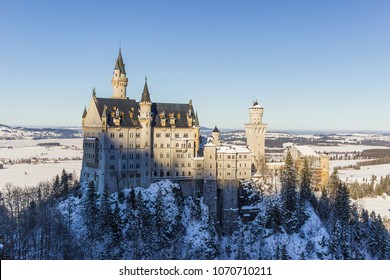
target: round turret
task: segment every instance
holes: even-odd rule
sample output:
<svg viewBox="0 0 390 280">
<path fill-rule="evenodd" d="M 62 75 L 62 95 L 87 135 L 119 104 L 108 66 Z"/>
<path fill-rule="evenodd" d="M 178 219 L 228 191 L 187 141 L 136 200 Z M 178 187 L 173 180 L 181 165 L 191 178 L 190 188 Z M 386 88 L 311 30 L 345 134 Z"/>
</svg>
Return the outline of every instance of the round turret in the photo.
<svg viewBox="0 0 390 280">
<path fill-rule="evenodd" d="M 249 111 L 250 121 L 251 124 L 262 124 L 262 118 L 264 109 L 263 108 L 257 101 L 254 101 L 251 107 L 249 107 Z"/>
</svg>

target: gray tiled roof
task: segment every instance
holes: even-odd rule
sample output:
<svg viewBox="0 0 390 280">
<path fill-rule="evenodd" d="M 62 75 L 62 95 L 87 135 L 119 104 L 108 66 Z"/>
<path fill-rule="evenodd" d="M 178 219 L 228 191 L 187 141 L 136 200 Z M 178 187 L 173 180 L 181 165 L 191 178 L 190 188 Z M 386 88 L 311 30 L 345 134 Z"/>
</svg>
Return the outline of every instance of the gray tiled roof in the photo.
<svg viewBox="0 0 390 280">
<path fill-rule="evenodd" d="M 104 108 L 106 108 L 107 125 L 111 126 L 115 126 L 114 119 L 116 115 L 116 110 L 119 110 L 119 114 L 121 118 L 120 126 L 125 127 L 141 127 L 138 119 L 139 103 L 132 99 L 99 98 L 95 98 L 96 107 L 100 116 L 104 113 Z M 161 127 L 160 113 L 165 113 L 166 119 L 166 127 L 171 127 L 169 120 L 169 114 L 173 114 L 176 119 L 175 125 L 179 128 L 188 128 L 187 115 L 189 112 L 193 120 L 193 124 L 196 125 L 196 117 L 191 103 L 186 104 L 166 103 L 152 103 L 151 113 L 152 111 L 152 127 Z"/>
</svg>

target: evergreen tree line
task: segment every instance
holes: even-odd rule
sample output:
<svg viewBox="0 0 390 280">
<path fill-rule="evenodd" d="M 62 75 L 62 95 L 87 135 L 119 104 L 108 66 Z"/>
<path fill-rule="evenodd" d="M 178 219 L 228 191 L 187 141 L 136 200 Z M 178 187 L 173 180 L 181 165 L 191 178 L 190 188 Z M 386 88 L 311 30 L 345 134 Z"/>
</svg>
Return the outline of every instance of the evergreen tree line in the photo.
<svg viewBox="0 0 390 280">
<path fill-rule="evenodd" d="M 372 197 L 380 195 L 386 194 L 390 196 L 390 175 L 382 176 L 380 178 L 378 183 L 374 183 L 377 179 L 376 175 L 372 175 L 370 179 L 366 179 L 363 183 L 355 182 L 348 184 L 348 188 L 350 192 L 352 200 L 353 199 L 358 199 L 366 197 Z"/>
</svg>

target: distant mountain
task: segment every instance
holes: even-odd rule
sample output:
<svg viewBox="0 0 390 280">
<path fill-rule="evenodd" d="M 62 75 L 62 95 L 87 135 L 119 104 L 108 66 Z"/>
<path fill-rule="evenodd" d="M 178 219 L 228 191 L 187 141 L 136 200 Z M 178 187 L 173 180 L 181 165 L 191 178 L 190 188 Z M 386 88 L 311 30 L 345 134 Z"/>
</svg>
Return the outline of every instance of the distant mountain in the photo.
<svg viewBox="0 0 390 280">
<path fill-rule="evenodd" d="M 0 140 L 30 140 L 56 138 L 78 138 L 82 137 L 82 132 L 81 128 L 37 128 L 15 127 L 11 127 L 7 125 L 0 124 Z"/>
</svg>

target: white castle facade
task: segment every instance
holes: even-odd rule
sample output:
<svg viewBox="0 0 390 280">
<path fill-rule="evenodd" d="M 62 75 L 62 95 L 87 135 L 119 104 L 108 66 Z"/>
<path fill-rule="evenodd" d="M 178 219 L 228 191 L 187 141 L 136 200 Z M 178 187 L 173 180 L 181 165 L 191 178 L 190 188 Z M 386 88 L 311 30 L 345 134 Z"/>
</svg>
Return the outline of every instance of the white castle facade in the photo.
<svg viewBox="0 0 390 280">
<path fill-rule="evenodd" d="M 128 81 L 120 49 L 112 78 L 113 95 L 109 98 L 98 98 L 94 89 L 88 110 L 84 109 L 82 120 L 82 126 L 84 138 L 84 153 L 80 182 L 93 182 L 100 193 L 106 185 L 113 191 L 134 187 L 147 187 L 153 182 L 166 179 L 180 183 L 183 195 L 202 194 L 212 213 L 216 217 L 224 214 L 218 214 L 218 200 L 226 187 L 237 185 L 239 180 L 250 179 L 254 170 L 253 167 L 264 154 L 264 142 L 267 125 L 262 123 L 263 109 L 256 101 L 249 109 L 250 122 L 246 125 L 247 145 L 224 145 L 220 140 L 220 132 L 215 128 L 208 142 L 201 146 L 200 124 L 192 103 L 164 103 L 152 102 L 146 78 L 143 91 L 139 102 L 127 97 L 126 89 Z M 234 197 L 231 203 L 225 203 L 227 207 L 234 206 Z"/>
</svg>

